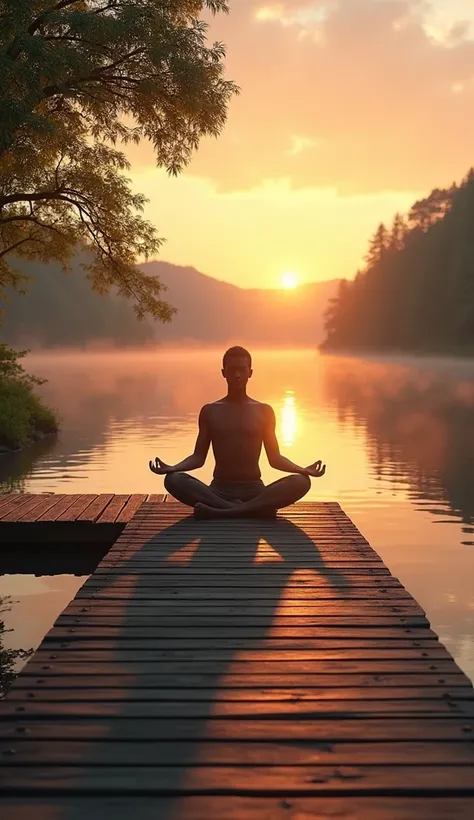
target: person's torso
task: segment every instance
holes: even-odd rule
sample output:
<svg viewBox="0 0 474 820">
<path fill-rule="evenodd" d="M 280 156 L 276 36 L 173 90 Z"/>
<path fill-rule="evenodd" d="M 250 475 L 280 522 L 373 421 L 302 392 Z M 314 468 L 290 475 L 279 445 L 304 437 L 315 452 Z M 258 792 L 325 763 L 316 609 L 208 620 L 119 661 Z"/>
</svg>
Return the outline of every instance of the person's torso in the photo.
<svg viewBox="0 0 474 820">
<path fill-rule="evenodd" d="M 222 401 L 216 402 L 210 406 L 209 419 L 209 428 L 212 447 L 216 463 L 214 478 L 229 481 L 252 481 L 260 478 L 259 459 L 265 431 L 266 413 L 266 406 L 250 399 L 242 403 Z"/>
</svg>

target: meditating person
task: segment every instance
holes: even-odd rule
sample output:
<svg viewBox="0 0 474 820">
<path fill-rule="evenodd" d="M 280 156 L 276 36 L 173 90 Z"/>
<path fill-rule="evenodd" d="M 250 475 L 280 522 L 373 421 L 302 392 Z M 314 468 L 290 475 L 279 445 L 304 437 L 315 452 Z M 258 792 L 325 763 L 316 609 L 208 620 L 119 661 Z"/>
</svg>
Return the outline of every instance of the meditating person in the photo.
<svg viewBox="0 0 474 820">
<path fill-rule="evenodd" d="M 320 460 L 303 468 L 281 455 L 275 431 L 275 413 L 269 405 L 257 401 L 247 395 L 247 384 L 253 373 L 250 353 L 239 345 L 226 350 L 223 359 L 222 374 L 227 383 L 227 396 L 203 406 L 200 412 L 198 434 L 193 454 L 177 464 L 169 465 L 159 458 L 149 462 L 150 470 L 158 475 L 165 475 L 165 489 L 177 500 L 194 508 L 195 518 L 220 518 L 263 517 L 275 515 L 276 511 L 301 499 L 310 489 L 310 477 L 318 478 L 324 475 L 325 467 Z M 292 474 L 265 486 L 261 479 L 259 459 L 263 443 L 269 462 L 273 468 Z M 211 444 L 215 460 L 215 469 L 210 486 L 189 475 L 188 471 L 194 470 L 204 465 Z"/>
</svg>

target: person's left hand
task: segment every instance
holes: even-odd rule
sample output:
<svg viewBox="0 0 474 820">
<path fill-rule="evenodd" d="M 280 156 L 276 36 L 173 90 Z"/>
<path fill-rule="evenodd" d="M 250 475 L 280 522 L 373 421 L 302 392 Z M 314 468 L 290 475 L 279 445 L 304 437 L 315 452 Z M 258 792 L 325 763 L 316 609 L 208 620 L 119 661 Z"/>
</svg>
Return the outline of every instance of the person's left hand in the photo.
<svg viewBox="0 0 474 820">
<path fill-rule="evenodd" d="M 173 466 L 166 464 L 163 460 L 156 456 L 154 463 L 151 459 L 149 462 L 149 469 L 153 472 L 158 475 L 165 475 L 169 473 L 174 471 Z"/>
<path fill-rule="evenodd" d="M 305 468 L 305 474 L 309 476 L 318 478 L 324 476 L 326 469 L 326 465 L 322 464 L 322 460 L 319 460 Z"/>
</svg>

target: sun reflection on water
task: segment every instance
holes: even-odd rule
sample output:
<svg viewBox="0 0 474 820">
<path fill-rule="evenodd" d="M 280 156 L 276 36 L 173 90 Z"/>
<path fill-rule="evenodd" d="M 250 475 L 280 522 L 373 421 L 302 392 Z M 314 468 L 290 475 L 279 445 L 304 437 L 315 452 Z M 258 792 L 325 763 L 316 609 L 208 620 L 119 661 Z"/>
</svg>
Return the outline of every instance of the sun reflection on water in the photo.
<svg viewBox="0 0 474 820">
<path fill-rule="evenodd" d="M 281 412 L 280 433 L 281 441 L 284 446 L 289 447 L 293 445 L 295 441 L 297 429 L 297 412 L 294 394 L 292 390 L 287 390 L 285 395 Z"/>
</svg>

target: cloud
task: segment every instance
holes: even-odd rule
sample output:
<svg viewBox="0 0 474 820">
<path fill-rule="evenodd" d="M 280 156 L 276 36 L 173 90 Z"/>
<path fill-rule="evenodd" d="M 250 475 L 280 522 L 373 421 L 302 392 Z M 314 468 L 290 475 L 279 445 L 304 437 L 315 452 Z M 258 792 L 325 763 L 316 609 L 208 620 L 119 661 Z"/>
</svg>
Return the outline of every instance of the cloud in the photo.
<svg viewBox="0 0 474 820">
<path fill-rule="evenodd" d="M 331 187 L 344 195 L 427 189 L 460 178 L 474 161 L 474 45 L 466 20 L 456 18 L 455 10 L 464 11 L 463 0 L 452 0 L 451 18 L 441 9 L 440 0 L 281 0 L 234 0 L 229 17 L 218 16 L 211 26 L 210 35 L 227 43 L 227 74 L 241 86 L 241 96 L 232 102 L 225 131 L 218 139 L 204 140 L 187 173 L 210 180 L 220 192 L 257 188 L 267 180 L 286 180 L 294 189 Z M 144 157 L 141 147 L 132 160 L 154 164 L 151 151 Z"/>
</svg>

